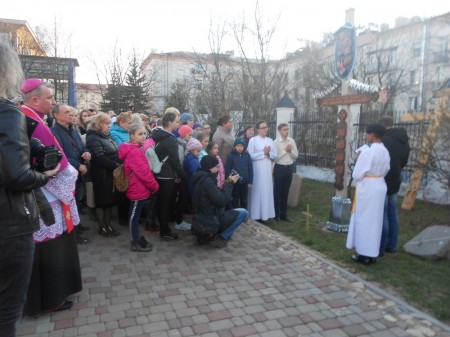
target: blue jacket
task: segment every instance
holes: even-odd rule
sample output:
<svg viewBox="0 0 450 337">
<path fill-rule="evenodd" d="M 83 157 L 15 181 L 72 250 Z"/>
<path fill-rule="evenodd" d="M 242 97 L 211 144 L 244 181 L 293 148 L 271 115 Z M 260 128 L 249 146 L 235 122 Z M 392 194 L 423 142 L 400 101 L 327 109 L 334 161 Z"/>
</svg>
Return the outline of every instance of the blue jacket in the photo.
<svg viewBox="0 0 450 337">
<path fill-rule="evenodd" d="M 59 143 L 63 149 L 66 156 L 69 162 L 74 168 L 78 170 L 80 166 L 80 164 L 84 164 L 84 161 L 82 161 L 81 154 L 85 152 L 89 152 L 84 145 L 82 141 L 81 137 L 77 131 L 72 127 L 66 128 L 60 124 L 56 122 L 54 126 L 51 129 L 52 132 L 57 139 Z"/>
<path fill-rule="evenodd" d="M 242 178 L 239 183 L 253 184 L 253 167 L 251 158 L 246 149 L 240 154 L 234 149 L 229 155 L 227 160 L 225 169 L 226 173 L 226 177 L 228 177 L 232 169 L 236 170 Z"/>
<path fill-rule="evenodd" d="M 118 148 L 122 143 L 129 142 L 130 138 L 128 131 L 127 131 L 121 127 L 116 123 L 113 123 L 110 129 L 110 133 L 111 137 L 114 141 L 116 144 Z"/>
<path fill-rule="evenodd" d="M 199 161 L 197 157 L 192 154 L 192 153 L 188 152 L 185 158 L 183 165 L 184 171 L 185 171 L 187 175 L 188 187 L 190 195 L 192 196 L 193 188 L 193 184 L 192 177 L 195 172 L 199 169 L 201 168 L 200 162 Z"/>
</svg>

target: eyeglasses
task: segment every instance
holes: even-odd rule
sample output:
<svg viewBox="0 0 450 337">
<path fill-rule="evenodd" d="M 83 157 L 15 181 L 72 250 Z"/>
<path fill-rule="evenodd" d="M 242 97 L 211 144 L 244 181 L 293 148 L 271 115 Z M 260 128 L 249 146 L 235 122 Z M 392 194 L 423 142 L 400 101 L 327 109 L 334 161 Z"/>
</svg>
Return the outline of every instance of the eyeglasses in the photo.
<svg viewBox="0 0 450 337">
<path fill-rule="evenodd" d="M 268 129 L 268 127 L 266 126 L 265 127 L 261 127 L 258 129 Z"/>
</svg>

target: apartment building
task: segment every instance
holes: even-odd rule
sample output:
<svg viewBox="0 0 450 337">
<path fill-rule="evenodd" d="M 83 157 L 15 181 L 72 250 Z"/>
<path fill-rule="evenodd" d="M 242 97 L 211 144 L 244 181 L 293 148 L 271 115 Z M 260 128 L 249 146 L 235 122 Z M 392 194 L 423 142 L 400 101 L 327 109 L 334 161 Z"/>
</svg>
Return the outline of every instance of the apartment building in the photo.
<svg viewBox="0 0 450 337">
<path fill-rule="evenodd" d="M 70 104 L 76 106 L 75 71 L 77 66 L 79 66 L 77 59 L 71 58 L 50 57 L 39 41 L 31 28 L 26 21 L 0 18 L 0 39 L 8 42 L 14 47 L 19 55 L 26 78 L 33 77 L 39 78 L 53 85 L 55 97 L 58 101 Z"/>
<path fill-rule="evenodd" d="M 450 12 L 426 19 L 417 18 L 397 18 L 395 26 L 391 28 L 385 24 L 375 29 L 371 27 L 363 30 L 359 29 L 357 39 L 357 58 L 351 78 L 368 85 L 387 88 L 390 99 L 386 110 L 409 112 L 430 111 L 434 109 L 435 99 L 432 94 L 450 75 Z M 317 43 L 310 42 L 307 46 L 287 55 L 285 59 L 275 61 L 271 63 L 282 63 L 282 71 L 278 73 L 291 99 L 300 110 L 314 110 L 314 93 L 335 86 L 338 82 L 333 74 L 333 67 L 335 48 L 332 38 L 327 46 Z M 148 77 L 154 81 L 152 86 L 153 106 L 160 112 L 163 108 L 166 100 L 177 83 L 187 83 L 192 94 L 192 101 L 197 93 L 205 88 L 206 81 L 204 69 L 208 66 L 211 72 L 215 71 L 213 54 L 198 54 L 186 52 L 174 52 L 172 53 L 151 53 L 143 63 L 142 68 Z M 220 62 L 229 65 L 231 60 L 238 64 L 239 60 L 230 53 L 225 55 Z M 235 100 L 243 100 L 234 88 Z M 281 93 L 272 94 L 275 101 Z M 244 85 L 247 81 L 243 78 L 239 82 Z M 246 73 L 241 71 L 240 77 L 246 77 Z"/>
<path fill-rule="evenodd" d="M 103 101 L 103 96 L 107 89 L 107 85 L 99 84 L 76 83 L 77 99 L 77 106 L 79 110 L 92 108 L 97 110 L 101 110 L 101 104 Z"/>
</svg>

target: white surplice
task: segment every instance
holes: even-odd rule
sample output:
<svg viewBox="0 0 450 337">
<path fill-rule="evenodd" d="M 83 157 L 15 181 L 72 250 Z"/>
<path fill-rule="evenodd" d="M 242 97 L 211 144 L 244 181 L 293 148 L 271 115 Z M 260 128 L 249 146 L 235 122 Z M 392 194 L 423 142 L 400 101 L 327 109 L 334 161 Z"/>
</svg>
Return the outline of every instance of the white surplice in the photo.
<svg viewBox="0 0 450 337">
<path fill-rule="evenodd" d="M 355 247 L 357 253 L 364 256 L 376 258 L 379 254 L 380 245 L 383 222 L 384 203 L 387 189 L 384 178 L 390 168 L 390 157 L 388 152 L 382 143 L 373 143 L 370 147 L 361 152 L 358 158 L 353 171 L 353 179 L 357 182 L 353 207 L 354 211 L 351 217 L 346 245 L 348 249 Z"/>
<path fill-rule="evenodd" d="M 253 186 L 251 190 L 251 204 L 249 205 L 250 217 L 253 219 L 267 220 L 275 217 L 273 190 L 272 161 L 277 158 L 277 151 L 273 140 L 268 137 L 262 137 L 258 135 L 250 139 L 248 146 L 248 151 L 252 159 L 253 167 Z M 264 147 L 268 146 L 272 147 L 268 156 L 264 155 Z"/>
</svg>

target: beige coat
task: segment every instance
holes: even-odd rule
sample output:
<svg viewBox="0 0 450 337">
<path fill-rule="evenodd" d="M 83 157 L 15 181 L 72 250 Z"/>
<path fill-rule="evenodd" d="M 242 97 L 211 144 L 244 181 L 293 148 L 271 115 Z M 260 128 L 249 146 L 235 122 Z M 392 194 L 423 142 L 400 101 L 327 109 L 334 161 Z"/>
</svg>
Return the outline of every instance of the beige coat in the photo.
<svg viewBox="0 0 450 337">
<path fill-rule="evenodd" d="M 226 166 L 226 163 L 228 156 L 231 152 L 233 150 L 235 138 L 234 137 L 231 133 L 231 130 L 228 129 L 223 127 L 224 126 L 219 126 L 214 134 L 212 138 L 212 141 L 218 144 L 219 152 L 219 156 L 221 157 L 224 167 Z"/>
</svg>

